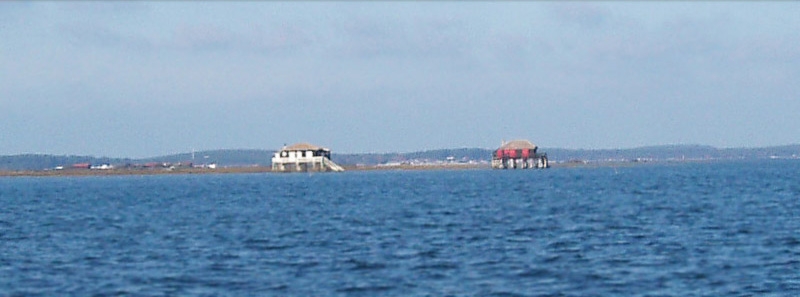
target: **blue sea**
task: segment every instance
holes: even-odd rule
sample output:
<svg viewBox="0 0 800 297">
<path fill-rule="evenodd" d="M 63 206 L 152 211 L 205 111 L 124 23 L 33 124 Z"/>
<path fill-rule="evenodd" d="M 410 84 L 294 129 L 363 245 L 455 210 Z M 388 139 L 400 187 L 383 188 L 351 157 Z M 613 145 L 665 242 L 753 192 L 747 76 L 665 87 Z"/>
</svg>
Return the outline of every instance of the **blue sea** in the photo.
<svg viewBox="0 0 800 297">
<path fill-rule="evenodd" d="M 556 168 L 545 170 L 370 171 L 321 174 L 250 174 L 0 178 L 0 296 L 800 296 L 800 160 L 766 160 L 738 162 L 650 164 L 626 167 Z"/>
</svg>

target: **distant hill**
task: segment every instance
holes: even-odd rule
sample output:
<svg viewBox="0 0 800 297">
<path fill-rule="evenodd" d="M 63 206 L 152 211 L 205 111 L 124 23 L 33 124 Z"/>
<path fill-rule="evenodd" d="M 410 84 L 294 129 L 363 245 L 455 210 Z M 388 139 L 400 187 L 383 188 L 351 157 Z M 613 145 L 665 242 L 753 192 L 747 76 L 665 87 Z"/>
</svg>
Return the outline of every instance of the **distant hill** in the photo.
<svg viewBox="0 0 800 297">
<path fill-rule="evenodd" d="M 546 152 L 550 160 L 556 162 L 564 162 L 573 160 L 590 161 L 620 161 L 643 160 L 661 161 L 674 160 L 735 159 L 761 159 L 774 157 L 787 158 L 800 158 L 800 145 L 791 145 L 756 148 L 718 148 L 700 145 L 676 145 L 654 146 L 626 149 L 582 149 L 540 148 L 539 152 Z M 274 150 L 228 149 L 194 152 L 194 160 L 191 153 L 186 153 L 139 159 L 80 156 L 62 156 L 38 154 L 29 154 L 9 156 L 0 156 L 0 170 L 41 170 L 54 168 L 58 166 L 68 167 L 77 163 L 106 164 L 118 165 L 131 164 L 143 164 L 151 162 L 165 162 L 169 163 L 190 162 L 197 164 L 206 164 L 215 163 L 219 166 L 228 167 L 253 166 L 269 166 Z M 374 153 L 352 154 L 332 154 L 332 160 L 342 165 L 374 165 L 392 162 L 421 161 L 440 161 L 452 157 L 457 161 L 489 161 L 493 150 L 477 148 L 460 148 L 458 149 L 442 149 L 403 153 Z"/>
<path fill-rule="evenodd" d="M 612 161 L 629 160 L 646 159 L 659 160 L 682 159 L 698 159 L 719 158 L 721 155 L 719 149 L 710 146 L 694 145 L 667 145 L 663 146 L 654 146 L 626 149 L 598 149 L 594 150 L 574 149 L 563 149 L 555 148 L 542 150 L 547 152 L 551 160 L 556 161 L 568 161 L 572 160 L 595 161 Z"/>
<path fill-rule="evenodd" d="M 475 148 L 462 148 L 460 149 L 443 149 L 422 151 L 406 153 L 380 153 L 358 154 L 339 154 L 333 153 L 332 160 L 342 165 L 355 165 L 359 164 L 368 165 L 374 165 L 392 162 L 399 162 L 415 160 L 445 160 L 449 157 L 453 157 L 457 160 L 490 160 L 491 156 L 492 150 Z"/>
<path fill-rule="evenodd" d="M 758 159 L 774 157 L 800 157 L 800 145 L 791 145 L 756 148 L 716 148 L 711 146 L 695 145 L 665 145 L 663 146 L 653 146 L 628 149 L 575 150 L 565 149 L 541 149 L 547 152 L 550 160 L 561 161 L 577 160 L 592 161 L 630 160 L 645 159 L 658 161 L 675 160 L 729 159 Z"/>
<path fill-rule="evenodd" d="M 197 164 L 208 164 L 215 163 L 222 166 L 236 166 L 269 165 L 272 155 L 275 151 L 261 150 L 211 150 L 207 151 L 194 152 L 194 159 L 192 159 L 192 153 L 185 153 L 139 159 L 84 156 L 64 156 L 40 154 L 28 154 L 8 156 L 0 156 L 0 170 L 40 170 L 56 168 L 58 166 L 69 167 L 74 164 L 83 163 L 87 163 L 96 165 L 103 164 L 109 164 L 118 166 L 129 164 L 144 164 L 152 162 L 165 163 L 191 162 Z"/>
<path fill-rule="evenodd" d="M 275 151 L 271 150 L 239 149 L 222 149 L 218 150 L 199 151 L 194 153 L 194 159 L 192 153 L 185 153 L 162 156 L 135 160 L 136 163 L 159 162 L 177 163 L 180 162 L 191 162 L 197 164 L 206 164 L 215 163 L 221 166 L 247 166 L 260 165 L 265 166 L 270 164 L 272 156 Z"/>
<path fill-rule="evenodd" d="M 592 162 L 603 161 L 623 161 L 646 160 L 657 161 L 680 160 L 733 159 L 760 159 L 774 157 L 800 157 L 800 145 L 792 145 L 758 148 L 729 148 L 721 149 L 710 146 L 696 145 L 664 145 L 625 149 L 574 149 L 552 148 L 540 148 L 539 151 L 547 153 L 549 160 L 557 162 L 563 162 L 575 160 Z M 448 157 L 454 157 L 456 161 L 464 160 L 487 161 L 491 159 L 492 149 L 465 148 L 461 149 L 452 149 L 434 150 L 406 153 L 362 154 L 334 154 L 332 158 L 338 163 L 346 165 L 362 164 L 369 165 L 416 160 L 444 160 Z"/>
</svg>

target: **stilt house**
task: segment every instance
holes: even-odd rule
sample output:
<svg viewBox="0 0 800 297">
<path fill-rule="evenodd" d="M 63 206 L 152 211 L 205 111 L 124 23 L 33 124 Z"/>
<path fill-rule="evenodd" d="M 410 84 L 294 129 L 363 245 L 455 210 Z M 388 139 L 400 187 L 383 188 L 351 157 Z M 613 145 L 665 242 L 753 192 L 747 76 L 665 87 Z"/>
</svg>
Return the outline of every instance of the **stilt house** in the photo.
<svg viewBox="0 0 800 297">
<path fill-rule="evenodd" d="M 527 140 L 512 140 L 514 141 L 504 142 L 499 148 L 493 152 L 492 160 L 491 164 L 493 169 L 524 169 L 545 168 L 549 168 L 549 165 L 546 153 L 537 153 L 538 147 L 529 141 Z"/>
<path fill-rule="evenodd" d="M 330 171 L 344 171 L 344 169 L 330 160 L 331 153 L 330 149 L 313 145 L 308 143 L 298 143 L 283 148 L 279 151 L 275 153 L 272 159 L 272 170 L 278 172 L 304 172 L 315 171 L 319 172 Z"/>
</svg>

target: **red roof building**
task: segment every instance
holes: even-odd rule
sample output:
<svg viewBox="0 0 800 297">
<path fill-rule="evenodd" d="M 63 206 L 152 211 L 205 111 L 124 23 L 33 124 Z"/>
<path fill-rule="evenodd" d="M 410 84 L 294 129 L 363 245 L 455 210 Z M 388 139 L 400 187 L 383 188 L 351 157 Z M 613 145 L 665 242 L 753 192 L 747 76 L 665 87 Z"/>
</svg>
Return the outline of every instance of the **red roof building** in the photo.
<svg viewBox="0 0 800 297">
<path fill-rule="evenodd" d="M 549 168 L 549 166 L 546 153 L 541 154 L 537 153 L 538 147 L 534 144 L 527 140 L 512 140 L 514 141 L 504 142 L 498 149 L 494 151 L 492 158 L 492 168 L 497 169 L 517 169 L 540 168 Z"/>
</svg>

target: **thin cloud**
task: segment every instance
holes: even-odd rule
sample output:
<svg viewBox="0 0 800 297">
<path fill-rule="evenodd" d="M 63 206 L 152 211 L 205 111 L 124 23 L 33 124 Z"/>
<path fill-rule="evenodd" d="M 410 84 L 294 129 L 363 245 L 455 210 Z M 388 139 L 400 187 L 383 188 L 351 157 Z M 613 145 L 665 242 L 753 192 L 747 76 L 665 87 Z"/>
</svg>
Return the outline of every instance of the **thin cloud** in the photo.
<svg viewBox="0 0 800 297">
<path fill-rule="evenodd" d="M 190 50 L 229 50 L 235 47 L 240 43 L 241 37 L 236 36 L 234 32 L 221 26 L 207 24 L 184 24 L 179 26 L 174 29 L 171 39 L 171 43 L 178 48 Z"/>
<path fill-rule="evenodd" d="M 73 47 L 80 48 L 94 47 L 117 51 L 132 51 L 151 50 L 154 45 L 153 41 L 145 37 L 132 32 L 124 32 L 115 28 L 114 26 L 93 22 L 82 21 L 84 22 L 70 22 L 57 24 L 58 36 Z"/>
<path fill-rule="evenodd" d="M 568 2 L 564 3 L 554 3 L 549 5 L 549 9 L 557 22 L 566 25 L 574 25 L 586 29 L 594 30 L 602 27 L 608 23 L 608 19 L 612 17 L 611 10 L 602 5 L 589 2 Z"/>
</svg>

